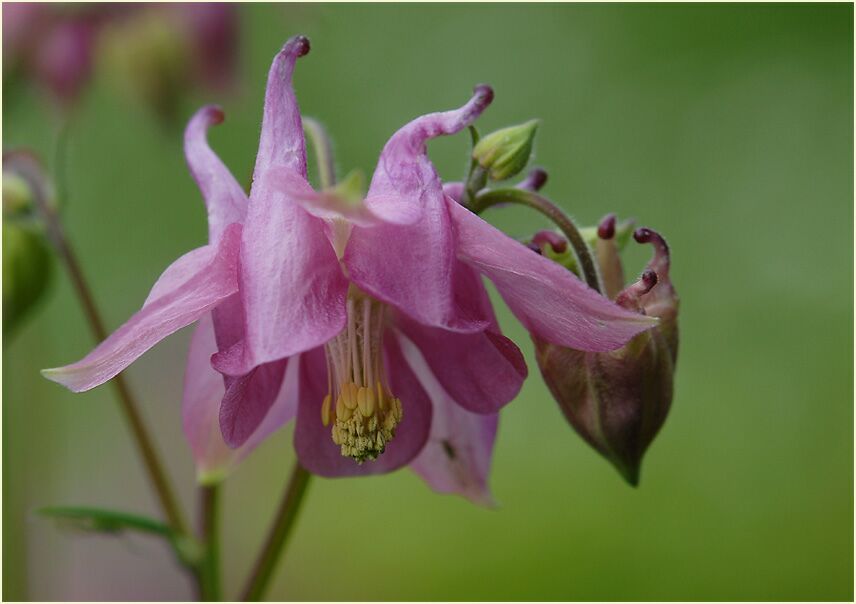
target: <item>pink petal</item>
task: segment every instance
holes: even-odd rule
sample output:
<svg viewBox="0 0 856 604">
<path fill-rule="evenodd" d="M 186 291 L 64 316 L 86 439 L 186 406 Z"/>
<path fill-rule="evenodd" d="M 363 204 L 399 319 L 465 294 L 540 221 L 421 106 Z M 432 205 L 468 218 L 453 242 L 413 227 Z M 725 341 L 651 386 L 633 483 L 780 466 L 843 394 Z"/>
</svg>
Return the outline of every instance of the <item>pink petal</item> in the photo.
<svg viewBox="0 0 856 604">
<path fill-rule="evenodd" d="M 402 340 L 401 344 L 408 361 L 431 398 L 433 410 L 431 429 L 428 441 L 422 451 L 411 464 L 411 468 L 425 480 L 432 489 L 438 492 L 459 494 L 478 504 L 493 506 L 494 502 L 488 484 L 493 448 L 498 426 L 499 415 L 495 413 L 485 415 L 472 413 L 455 404 L 432 373 L 425 360 L 411 343 Z"/>
<path fill-rule="evenodd" d="M 367 206 L 374 210 L 373 197 L 396 198 L 399 204 L 409 204 L 419 208 L 424 219 L 410 226 L 382 225 L 369 229 L 357 227 L 353 229 L 344 258 L 352 280 L 364 290 L 396 307 L 423 323 L 463 331 L 479 331 L 483 324 L 472 325 L 460 317 L 454 302 L 451 276 L 455 259 L 455 241 L 440 179 L 427 154 L 426 141 L 437 136 L 454 134 L 473 122 L 490 103 L 493 94 L 489 87 L 481 86 L 467 104 L 456 110 L 422 116 L 406 125 L 393 135 L 382 152 L 369 190 Z"/>
<path fill-rule="evenodd" d="M 588 287 L 568 270 L 540 255 L 496 229 L 468 210 L 449 200 L 448 207 L 457 228 L 459 257 L 492 280 L 514 314 L 529 331 L 552 343 L 586 351 L 606 351 L 619 348 L 635 335 L 656 325 L 656 320 L 623 309 Z"/>
<path fill-rule="evenodd" d="M 204 483 L 217 482 L 223 479 L 233 467 L 269 435 L 294 417 L 296 413 L 296 379 L 286 379 L 276 399 L 262 422 L 240 449 L 230 449 L 222 438 L 219 421 L 219 412 L 221 401 L 225 393 L 223 377 L 210 366 L 210 357 L 217 349 L 212 318 L 210 314 L 206 314 L 199 320 L 191 342 L 185 379 L 182 411 L 183 427 L 196 463 L 198 480 Z"/>
<path fill-rule="evenodd" d="M 321 404 L 327 393 L 326 363 L 323 350 L 319 349 L 301 355 L 301 368 L 300 395 L 294 441 L 298 457 L 306 469 L 321 476 L 338 477 L 388 473 L 401 467 L 413 460 L 427 442 L 431 421 L 431 402 L 408 366 L 394 337 L 386 337 L 385 342 L 386 366 L 390 379 L 392 392 L 401 400 L 403 408 L 403 418 L 386 450 L 378 459 L 359 464 L 352 459 L 342 456 L 339 447 L 332 442 L 330 426 L 324 427 L 321 420 Z"/>
<path fill-rule="evenodd" d="M 273 166 L 282 166 L 305 177 L 306 173 L 305 145 L 301 117 L 292 84 L 292 78 L 296 60 L 309 52 L 309 40 L 302 36 L 296 36 L 289 39 L 274 59 L 269 72 L 266 90 L 260 140 L 253 178 L 257 180 L 266 170 Z"/>
<path fill-rule="evenodd" d="M 110 379 L 165 337 L 195 321 L 237 290 L 236 268 L 240 225 L 233 225 L 226 230 L 217 249 L 209 245 L 210 262 L 201 264 L 202 268 L 183 281 L 172 281 L 173 289 L 161 295 L 146 305 L 78 363 L 59 368 L 42 370 L 44 376 L 63 385 L 76 392 L 88 390 Z"/>
<path fill-rule="evenodd" d="M 459 203 L 464 191 L 464 182 L 452 182 L 450 183 L 443 183 L 443 191 L 446 196 L 451 198 L 455 201 Z"/>
<path fill-rule="evenodd" d="M 219 410 L 219 423 L 223 438 L 227 445 L 233 448 L 239 447 L 245 443 L 262 422 L 280 392 L 284 377 L 288 358 L 254 367 L 248 374 L 237 377 L 226 377 L 226 390 Z"/>
<path fill-rule="evenodd" d="M 247 196 L 227 168 L 208 145 L 206 134 L 210 126 L 222 123 L 225 116 L 219 107 L 207 106 L 200 109 L 191 119 L 185 131 L 184 142 L 185 155 L 190 171 L 198 185 L 205 201 L 208 212 L 209 242 L 215 243 L 228 225 L 236 222 L 242 223 L 246 214 Z"/>
<path fill-rule="evenodd" d="M 210 356 L 217 350 L 214 334 L 213 321 L 210 314 L 205 314 L 198 322 L 191 340 L 185 376 L 182 406 L 182 422 L 185 435 L 190 445 L 199 475 L 210 475 L 226 471 L 237 453 L 227 447 L 221 436 L 218 418 L 219 406 L 224 394 L 223 376 L 215 371 L 210 364 Z"/>
<path fill-rule="evenodd" d="M 217 354 L 213 359 L 214 367 L 223 374 L 240 376 L 247 373 L 255 366 L 291 356 L 324 344 L 344 328 L 346 320 L 345 306 L 348 282 L 343 274 L 334 250 L 325 235 L 323 222 L 307 213 L 283 195 L 270 190 L 268 179 L 261 179 L 254 186 L 244 231 L 241 254 L 241 297 L 244 310 L 244 340 Z"/>
<path fill-rule="evenodd" d="M 396 319 L 396 324 L 421 352 L 425 357 L 433 373 L 454 401 L 469 411 L 482 414 L 494 413 L 516 397 L 528 373 L 522 353 L 512 341 L 498 333 L 490 331 L 464 334 L 424 326 L 399 315 Z"/>
<path fill-rule="evenodd" d="M 271 188 L 282 193 L 312 215 L 325 220 L 341 219 L 355 225 L 369 227 L 386 222 L 396 224 L 412 224 L 420 218 L 419 207 L 399 203 L 397 199 L 376 197 L 363 203 L 352 204 L 335 193 L 330 191 L 316 192 L 305 178 L 290 170 L 281 168 L 272 168 L 261 177 L 269 180 Z M 372 204 L 373 209 L 369 210 L 368 203 Z"/>
<path fill-rule="evenodd" d="M 430 367 L 432 373 L 455 402 L 472 412 L 483 414 L 495 412 L 516 397 L 528 372 L 522 353 L 511 340 L 502 336 L 490 306 L 490 302 L 479 275 L 469 267 L 459 262 L 458 297 L 467 298 L 481 307 L 479 313 L 489 319 L 490 325 L 485 331 L 473 333 L 458 333 L 421 324 L 399 313 L 395 315 L 395 324 L 420 351 Z"/>
</svg>

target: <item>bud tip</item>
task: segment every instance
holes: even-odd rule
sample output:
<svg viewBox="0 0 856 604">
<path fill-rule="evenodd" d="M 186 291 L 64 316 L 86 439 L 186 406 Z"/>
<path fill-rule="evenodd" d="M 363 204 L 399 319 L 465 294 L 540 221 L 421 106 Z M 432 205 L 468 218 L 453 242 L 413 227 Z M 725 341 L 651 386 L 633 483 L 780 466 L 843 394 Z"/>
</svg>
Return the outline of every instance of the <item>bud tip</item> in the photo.
<svg viewBox="0 0 856 604">
<path fill-rule="evenodd" d="M 600 239 L 609 240 L 613 238 L 615 234 L 616 216 L 613 212 L 604 217 L 598 225 L 597 234 Z"/>
</svg>

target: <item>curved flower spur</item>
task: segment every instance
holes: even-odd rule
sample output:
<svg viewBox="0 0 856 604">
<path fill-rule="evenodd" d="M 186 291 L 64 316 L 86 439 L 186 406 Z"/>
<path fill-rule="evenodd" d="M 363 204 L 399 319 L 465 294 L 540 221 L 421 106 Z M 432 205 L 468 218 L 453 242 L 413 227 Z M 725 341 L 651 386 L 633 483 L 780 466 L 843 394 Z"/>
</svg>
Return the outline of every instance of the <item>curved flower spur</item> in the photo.
<svg viewBox="0 0 856 604">
<path fill-rule="evenodd" d="M 533 332 L 558 345 L 593 351 L 615 350 L 654 321 L 622 308 L 589 289 L 565 269 L 506 236 L 446 196 L 425 148 L 429 138 L 456 133 L 471 124 L 493 99 L 490 87 L 479 86 L 468 103 L 456 110 L 422 116 L 397 131 L 385 146 L 365 199 L 344 185 L 315 192 L 308 183 L 302 122 L 290 80 L 296 61 L 310 49 L 305 37 L 291 38 L 274 60 L 269 75 L 258 156 L 248 205 L 228 171 L 201 141 L 202 169 L 194 170 L 209 207 L 209 221 L 219 229 L 209 245 L 178 260 L 160 279 L 142 310 L 80 362 L 45 374 L 79 392 L 103 383 L 168 334 L 214 311 L 210 328 L 203 322 L 194 338 L 185 397 L 185 423 L 192 441 L 211 434 L 212 398 L 194 383 L 212 384 L 210 368 L 200 361 L 217 340 L 212 365 L 225 376 L 225 395 L 219 409 L 220 429 L 229 447 L 248 447 L 297 413 L 295 445 L 301 464 L 324 477 L 388 472 L 409 463 L 437 490 L 458 492 L 479 501 L 488 499 L 486 477 L 500 408 L 515 397 L 527 373 L 521 353 L 511 341 L 501 335 L 479 274 L 490 277 L 516 316 Z M 289 358 L 299 356 L 299 368 L 282 387 Z"/>
</svg>

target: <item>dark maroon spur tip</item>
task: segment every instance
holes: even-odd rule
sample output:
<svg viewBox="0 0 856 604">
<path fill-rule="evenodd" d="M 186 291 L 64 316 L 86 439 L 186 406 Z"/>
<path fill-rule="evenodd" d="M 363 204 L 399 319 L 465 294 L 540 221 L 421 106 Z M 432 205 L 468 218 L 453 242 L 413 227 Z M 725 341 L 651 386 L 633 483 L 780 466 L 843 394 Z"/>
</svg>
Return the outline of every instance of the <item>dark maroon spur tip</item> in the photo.
<svg viewBox="0 0 856 604">
<path fill-rule="evenodd" d="M 483 106 L 487 106 L 492 102 L 494 97 L 494 93 L 493 89 L 490 85 L 484 84 L 479 84 L 474 87 L 473 94 L 477 97 L 479 101 Z"/>
<path fill-rule="evenodd" d="M 642 274 L 638 280 L 621 291 L 616 297 L 615 303 L 629 310 L 644 312 L 641 307 L 640 302 L 641 297 L 651 291 L 658 281 L 657 273 L 653 270 L 649 268 L 644 270 Z"/>
<path fill-rule="evenodd" d="M 529 242 L 525 244 L 527 248 L 540 255 L 542 254 L 542 250 L 541 250 L 540 246 L 533 242 Z"/>
<path fill-rule="evenodd" d="M 310 49 L 310 41 L 306 36 L 298 35 L 289 39 L 284 45 L 283 50 L 294 52 L 297 57 L 302 57 L 309 53 Z"/>
<path fill-rule="evenodd" d="M 614 213 L 610 213 L 603 218 L 598 225 L 597 234 L 600 239 L 609 240 L 613 238 L 615 234 L 616 216 Z"/>
<path fill-rule="evenodd" d="M 647 293 L 657 284 L 658 280 L 657 274 L 654 270 L 650 269 L 645 269 L 643 272 L 639 281 L 640 285 L 641 285 L 640 290 L 642 294 Z"/>
<path fill-rule="evenodd" d="M 533 168 L 523 180 L 515 186 L 516 188 L 536 192 L 542 188 L 546 183 L 548 179 L 548 174 L 543 168 Z"/>
<path fill-rule="evenodd" d="M 532 242 L 540 248 L 543 248 L 544 244 L 549 244 L 555 252 L 560 254 L 565 252 L 567 250 L 568 242 L 564 237 L 553 231 L 547 230 L 541 230 L 534 235 Z"/>
<path fill-rule="evenodd" d="M 636 229 L 633 235 L 635 240 L 639 243 L 651 243 L 654 247 L 654 255 L 647 267 L 652 269 L 659 273 L 662 278 L 668 278 L 668 274 L 670 263 L 670 252 L 668 244 L 665 240 L 658 232 L 648 228 L 643 227 Z"/>
</svg>

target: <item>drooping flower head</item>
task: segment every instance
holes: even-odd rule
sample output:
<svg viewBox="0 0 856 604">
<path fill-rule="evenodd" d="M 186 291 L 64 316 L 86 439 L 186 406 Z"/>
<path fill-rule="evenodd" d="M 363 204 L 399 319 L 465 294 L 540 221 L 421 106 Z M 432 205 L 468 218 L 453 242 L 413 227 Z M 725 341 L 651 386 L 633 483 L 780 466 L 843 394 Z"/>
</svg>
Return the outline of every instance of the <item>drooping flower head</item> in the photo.
<svg viewBox="0 0 856 604">
<path fill-rule="evenodd" d="M 526 372 L 520 352 L 499 330 L 479 274 L 490 277 L 520 320 L 552 341 L 598 351 L 617 348 L 652 322 L 621 308 L 589 290 L 572 275 L 509 238 L 448 198 L 425 147 L 430 138 L 457 133 L 473 122 L 494 98 L 489 86 L 477 86 L 471 99 L 459 109 L 421 116 L 397 131 L 384 147 L 365 197 L 340 188 L 316 192 L 307 181 L 303 132 L 290 79 L 295 57 L 281 52 L 271 68 L 259 154 L 242 241 L 240 293 L 245 311 L 245 340 L 213 358 L 214 367 L 226 374 L 240 375 L 278 359 L 301 355 L 301 376 L 295 444 L 302 463 L 317 475 L 336 476 L 386 472 L 406 464 L 418 456 L 415 466 L 433 485 L 483 483 L 483 477 L 461 474 L 461 466 L 473 472 L 475 458 L 489 458 L 496 427 L 495 413 L 516 395 Z M 231 400 L 221 408 L 221 425 L 227 442 L 239 446 L 253 426 L 248 417 L 261 421 L 265 414 L 254 399 Z"/>
<path fill-rule="evenodd" d="M 384 148 L 366 195 L 356 193 L 350 182 L 316 192 L 308 183 L 302 122 L 292 85 L 295 62 L 309 51 L 308 39 L 293 37 L 275 57 L 269 74 L 258 154 L 248 201 L 200 135 L 216 113 L 199 113 L 188 128 L 188 159 L 208 205 L 211 243 L 181 258 L 160 278 L 142 311 L 80 362 L 47 374 L 75 390 L 86 390 L 110 378 L 166 334 L 210 313 L 216 351 L 211 365 L 224 376 L 219 421 L 223 439 L 231 448 L 244 447 L 297 412 L 295 445 L 300 462 L 312 472 L 329 477 L 387 472 L 410 463 L 437 490 L 459 492 L 479 501 L 487 501 L 486 478 L 500 408 L 516 396 L 527 371 L 518 348 L 501 334 L 479 274 L 491 278 L 519 320 L 549 341 L 588 350 L 611 350 L 652 325 L 651 319 L 627 311 L 591 291 L 561 267 L 506 236 L 448 198 L 425 147 L 429 138 L 456 133 L 474 121 L 493 99 L 492 89 L 478 85 L 471 99 L 459 109 L 421 116 L 397 131 Z M 201 395 L 185 423 L 191 434 L 211 434 L 211 396 Z M 214 349 L 211 337 L 194 337 L 191 365 Z M 187 401 L 203 390 L 193 385 L 209 368 L 198 362 L 198 371 L 189 369 Z"/>
<path fill-rule="evenodd" d="M 634 485 L 638 483 L 642 457 L 664 423 L 672 401 L 674 372 L 678 343 L 677 323 L 678 299 L 670 278 L 670 252 L 665 240 L 655 231 L 645 228 L 632 230 L 632 223 L 625 223 L 617 230 L 614 215 L 609 215 L 590 233 L 605 293 L 623 308 L 645 315 L 659 318 L 659 324 L 653 329 L 638 335 L 620 349 L 606 353 L 587 352 L 550 343 L 533 334 L 538 363 L 545 381 L 569 422 L 588 443 L 613 463 L 628 482 Z M 634 240 L 654 246 L 654 254 L 638 281 L 625 287 L 619 248 L 632 232 Z M 536 235 L 532 242 L 539 251 L 567 264 L 571 260 L 566 241 L 555 233 L 548 231 Z"/>
</svg>

